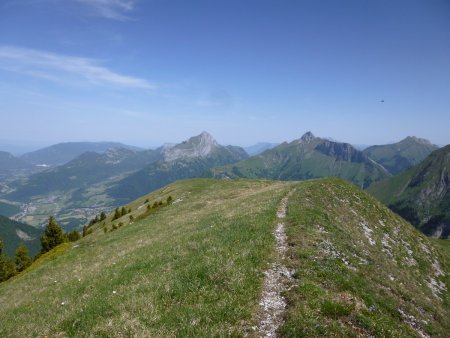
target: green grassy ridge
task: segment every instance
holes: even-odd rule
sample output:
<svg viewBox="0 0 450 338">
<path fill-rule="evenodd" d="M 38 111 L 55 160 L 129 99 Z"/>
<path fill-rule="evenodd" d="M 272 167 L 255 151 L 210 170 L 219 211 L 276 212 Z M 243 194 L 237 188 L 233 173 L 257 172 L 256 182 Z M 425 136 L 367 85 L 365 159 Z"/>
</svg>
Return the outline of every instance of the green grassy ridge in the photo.
<svg viewBox="0 0 450 338">
<path fill-rule="evenodd" d="M 177 182 L 138 199 L 128 205 L 135 220 L 130 222 L 128 214 L 112 222 L 112 214 L 105 221 L 109 229 L 120 221 L 126 225 L 104 234 L 101 224 L 95 224 L 93 234 L 50 253 L 24 273 L 0 285 L 0 336 L 7 336 L 231 336 L 255 335 L 253 328 L 258 322 L 259 301 L 264 277 L 263 272 L 275 258 L 273 230 L 277 222 L 276 211 L 282 198 L 295 187 L 295 193 L 289 198 L 286 222 L 289 247 L 287 265 L 295 271 L 295 286 L 285 294 L 288 304 L 285 323 L 280 329 L 281 336 L 413 336 L 418 335 L 401 318 L 398 307 L 417 318 L 423 331 L 434 336 L 443 336 L 448 330 L 448 293 L 442 294 L 440 301 L 423 282 L 432 272 L 432 264 L 437 260 L 448 276 L 448 246 L 431 241 L 371 197 L 354 186 L 339 179 L 329 179 L 300 182 L 196 179 Z M 147 213 L 146 205 L 166 200 L 168 196 L 173 196 L 173 203 L 154 209 L 144 219 L 136 220 Z M 381 243 L 384 233 L 390 234 L 393 259 L 386 254 Z M 375 245 L 370 245 L 360 225 L 363 220 L 372 228 Z M 407 268 L 408 249 L 417 264 Z M 437 280 L 444 281 L 449 288 L 449 280 L 439 276 Z M 357 270 L 352 270 L 344 263 L 343 258 Z M 364 258 L 369 264 L 359 264 Z"/>
<path fill-rule="evenodd" d="M 287 231 L 292 259 L 288 262 L 295 271 L 295 286 L 287 293 L 288 305 L 285 325 L 280 329 L 283 336 L 376 336 L 395 337 L 418 336 L 418 333 L 405 324 L 399 309 L 415 317 L 424 333 L 437 337 L 445 337 L 449 331 L 449 295 L 447 290 L 435 296 L 427 284 L 432 279 L 445 283 L 448 291 L 450 286 L 448 252 L 449 247 L 438 247 L 429 239 L 371 197 L 350 184 L 337 180 L 329 179 L 301 184 L 290 199 L 287 220 Z M 437 261 L 448 276 L 436 276 L 433 266 Z M 366 237 L 364 227 L 368 228 Z"/>
<path fill-rule="evenodd" d="M 0 336 L 7 336 L 91 336 L 205 336 L 244 335 L 254 323 L 263 276 L 262 272 L 272 258 L 274 241 L 272 234 L 278 203 L 294 183 L 258 181 L 240 181 L 195 180 L 176 183 L 147 196 L 151 200 L 157 200 L 169 194 L 173 196 L 174 203 L 155 212 L 147 218 L 124 226 L 113 232 L 104 233 L 97 231 L 72 245 L 66 252 L 11 280 L 0 285 Z M 135 206 L 143 204 L 141 199 Z"/>
</svg>

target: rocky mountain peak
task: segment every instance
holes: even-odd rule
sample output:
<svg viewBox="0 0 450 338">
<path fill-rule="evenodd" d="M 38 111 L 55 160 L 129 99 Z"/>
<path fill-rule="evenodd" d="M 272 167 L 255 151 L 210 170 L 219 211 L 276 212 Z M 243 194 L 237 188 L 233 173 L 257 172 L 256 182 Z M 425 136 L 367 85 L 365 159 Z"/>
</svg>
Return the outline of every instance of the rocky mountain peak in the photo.
<svg viewBox="0 0 450 338">
<path fill-rule="evenodd" d="M 163 156 L 166 161 L 172 161 L 184 158 L 206 157 L 216 148 L 220 146 L 215 139 L 208 133 L 204 131 L 199 135 L 192 137 L 187 140 L 168 149 L 163 149 Z"/>
<path fill-rule="evenodd" d="M 300 140 L 304 142 L 310 142 L 315 139 L 315 138 L 314 134 L 310 131 L 307 132 L 302 136 Z"/>
</svg>

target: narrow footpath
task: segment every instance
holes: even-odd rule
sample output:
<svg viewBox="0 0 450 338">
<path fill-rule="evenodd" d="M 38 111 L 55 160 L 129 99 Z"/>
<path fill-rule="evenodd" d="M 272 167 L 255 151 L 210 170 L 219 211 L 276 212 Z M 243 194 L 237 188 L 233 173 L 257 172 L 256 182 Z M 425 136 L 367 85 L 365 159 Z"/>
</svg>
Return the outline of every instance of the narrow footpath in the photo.
<svg viewBox="0 0 450 338">
<path fill-rule="evenodd" d="M 283 316 L 286 306 L 286 301 L 282 295 L 292 283 L 292 274 L 284 264 L 287 248 L 287 237 L 285 231 L 285 226 L 284 219 L 286 215 L 288 200 L 294 191 L 292 190 L 283 198 L 277 211 L 277 216 L 278 222 L 274 234 L 276 241 L 276 247 L 277 257 L 276 261 L 272 263 L 269 269 L 264 272 L 265 276 L 263 290 L 260 302 L 261 312 L 258 330 L 260 337 L 276 337 L 277 330 L 283 322 Z"/>
</svg>

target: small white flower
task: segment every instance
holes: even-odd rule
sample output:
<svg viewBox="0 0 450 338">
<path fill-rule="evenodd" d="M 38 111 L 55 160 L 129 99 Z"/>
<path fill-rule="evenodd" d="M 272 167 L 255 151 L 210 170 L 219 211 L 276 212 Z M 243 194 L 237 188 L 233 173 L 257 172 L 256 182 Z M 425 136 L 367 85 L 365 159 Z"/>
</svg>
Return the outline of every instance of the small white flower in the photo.
<svg viewBox="0 0 450 338">
<path fill-rule="evenodd" d="M 65 305 L 65 302 L 61 302 L 61 305 Z"/>
<path fill-rule="evenodd" d="M 116 294 L 116 291 L 115 290 L 111 293 Z"/>
</svg>

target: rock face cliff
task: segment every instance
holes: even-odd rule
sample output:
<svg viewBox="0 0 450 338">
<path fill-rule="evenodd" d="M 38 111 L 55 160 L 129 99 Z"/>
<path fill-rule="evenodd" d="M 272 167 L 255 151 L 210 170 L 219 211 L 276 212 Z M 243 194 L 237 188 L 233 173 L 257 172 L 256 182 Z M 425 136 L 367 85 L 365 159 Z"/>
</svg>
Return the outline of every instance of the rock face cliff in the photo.
<svg viewBox="0 0 450 338">
<path fill-rule="evenodd" d="M 183 159 L 201 158 L 209 155 L 215 150 L 221 147 L 213 137 L 208 133 L 204 131 L 199 135 L 192 137 L 188 140 L 174 146 L 162 149 L 162 153 L 164 160 L 169 162 L 172 161 Z"/>
<path fill-rule="evenodd" d="M 428 235 L 444 238 L 450 238 L 450 144 L 444 147 L 435 151 L 422 162 L 403 173 L 385 181 L 379 182 L 370 187 L 368 191 L 388 205 L 392 209 L 416 226 Z"/>
<path fill-rule="evenodd" d="M 339 143 L 326 140 L 315 148 L 316 150 L 325 155 L 334 157 L 338 160 L 357 163 L 362 163 L 368 160 L 367 156 L 360 151 L 356 150 L 353 146 L 347 143 Z"/>
</svg>

